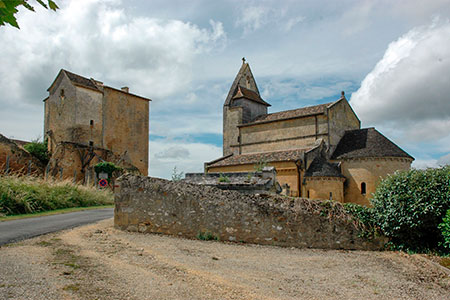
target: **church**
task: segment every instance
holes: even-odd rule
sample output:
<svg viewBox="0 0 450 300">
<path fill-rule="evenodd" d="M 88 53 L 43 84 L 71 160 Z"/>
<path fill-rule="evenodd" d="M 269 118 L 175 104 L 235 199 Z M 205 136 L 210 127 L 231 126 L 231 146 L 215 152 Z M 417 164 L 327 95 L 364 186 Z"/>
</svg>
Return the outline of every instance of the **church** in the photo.
<svg viewBox="0 0 450 300">
<path fill-rule="evenodd" d="M 342 91 L 340 98 L 333 102 L 272 113 L 268 113 L 269 103 L 262 99 L 255 80 L 248 63 L 243 59 L 242 65 L 232 84 L 223 106 L 223 157 L 210 162 L 205 163 L 205 173 L 216 173 L 254 172 L 259 166 L 270 166 L 275 168 L 277 180 L 285 195 L 315 199 L 330 199 L 344 203 L 349 202 L 370 206 L 369 200 L 380 179 L 398 170 L 408 170 L 414 158 L 407 153 L 374 128 L 361 128 L 361 123 Z"/>
</svg>

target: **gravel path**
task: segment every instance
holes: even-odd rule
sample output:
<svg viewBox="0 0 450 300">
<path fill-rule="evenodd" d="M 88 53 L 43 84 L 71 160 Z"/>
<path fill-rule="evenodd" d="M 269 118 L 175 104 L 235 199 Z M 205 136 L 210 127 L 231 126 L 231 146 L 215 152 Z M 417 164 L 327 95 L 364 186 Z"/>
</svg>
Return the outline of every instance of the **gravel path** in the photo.
<svg viewBox="0 0 450 300">
<path fill-rule="evenodd" d="M 165 236 L 123 232 L 112 227 L 112 220 L 106 220 L 98 223 L 43 236 L 19 243 L 0 247 L 0 299 L 428 299 L 450 299 L 450 271 L 421 256 L 391 252 L 341 251 L 281 248 L 275 247 L 189 240 Z"/>
</svg>

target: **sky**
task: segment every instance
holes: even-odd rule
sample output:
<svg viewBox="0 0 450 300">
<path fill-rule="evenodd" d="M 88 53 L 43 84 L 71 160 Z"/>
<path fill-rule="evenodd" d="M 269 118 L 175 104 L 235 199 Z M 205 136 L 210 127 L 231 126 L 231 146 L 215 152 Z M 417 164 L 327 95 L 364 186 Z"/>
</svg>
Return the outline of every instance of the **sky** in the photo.
<svg viewBox="0 0 450 300">
<path fill-rule="evenodd" d="M 140 0 L 56 0 L 60 8 L 56 13 L 36 6 L 36 13 L 21 9 L 17 17 L 21 30 L 6 25 L 0 28 L 0 133 L 10 138 L 33 140 L 43 136 L 43 100 L 48 94 L 47 90 L 61 68 L 89 78 L 94 78 L 114 87 L 130 86 L 130 92 L 152 99 L 150 106 L 149 159 L 149 176 L 170 178 L 175 166 L 178 172 L 203 172 L 203 163 L 222 156 L 222 107 L 229 89 L 245 57 L 251 68 L 263 99 L 271 104 L 269 113 L 337 100 L 343 90 L 362 123 L 362 127 L 375 127 L 415 158 L 413 168 L 436 167 L 450 162 L 450 0 L 369 0 L 278 1 Z"/>
</svg>

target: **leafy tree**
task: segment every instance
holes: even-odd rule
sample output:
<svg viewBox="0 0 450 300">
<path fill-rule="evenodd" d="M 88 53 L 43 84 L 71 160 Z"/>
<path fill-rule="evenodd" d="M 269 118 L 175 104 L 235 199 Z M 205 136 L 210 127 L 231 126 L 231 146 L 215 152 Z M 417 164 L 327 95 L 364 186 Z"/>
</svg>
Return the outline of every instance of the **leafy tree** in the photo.
<svg viewBox="0 0 450 300">
<path fill-rule="evenodd" d="M 15 15 L 18 11 L 18 7 L 22 6 L 31 11 L 35 11 L 33 6 L 29 5 L 28 0 L 0 0 L 0 26 L 5 26 L 3 25 L 9 24 L 14 27 L 20 29 L 16 19 Z M 46 0 L 47 4 L 42 0 L 34 0 L 39 4 L 45 8 L 55 11 L 59 8 L 55 2 L 51 0 Z"/>
<path fill-rule="evenodd" d="M 38 159 L 44 164 L 46 165 L 48 163 L 49 159 L 48 147 L 47 140 L 43 141 L 45 142 L 40 142 L 38 138 L 37 140 L 34 140 L 30 143 L 24 145 L 25 150 L 26 150 L 31 154 Z"/>
</svg>

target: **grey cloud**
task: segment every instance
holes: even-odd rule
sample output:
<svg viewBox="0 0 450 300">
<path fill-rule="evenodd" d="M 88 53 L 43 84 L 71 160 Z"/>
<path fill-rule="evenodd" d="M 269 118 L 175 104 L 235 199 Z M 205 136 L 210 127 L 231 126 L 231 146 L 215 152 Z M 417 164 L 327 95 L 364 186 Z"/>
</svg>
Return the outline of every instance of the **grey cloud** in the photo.
<svg viewBox="0 0 450 300">
<path fill-rule="evenodd" d="M 174 159 L 181 158 L 185 159 L 189 157 L 190 153 L 189 150 L 181 146 L 173 146 L 159 152 L 154 155 L 156 158 L 163 159 Z"/>
</svg>

